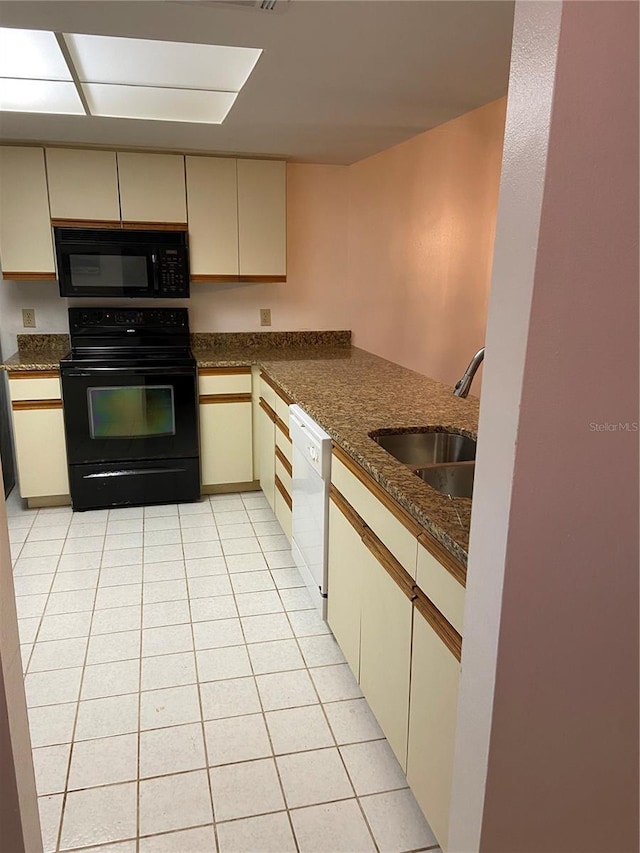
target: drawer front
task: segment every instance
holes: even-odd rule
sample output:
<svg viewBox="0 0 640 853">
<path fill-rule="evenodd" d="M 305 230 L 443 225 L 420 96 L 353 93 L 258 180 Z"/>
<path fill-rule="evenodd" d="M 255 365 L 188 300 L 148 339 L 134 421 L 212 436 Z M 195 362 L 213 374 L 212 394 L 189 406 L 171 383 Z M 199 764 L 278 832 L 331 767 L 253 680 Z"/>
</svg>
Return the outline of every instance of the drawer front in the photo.
<svg viewBox="0 0 640 853">
<path fill-rule="evenodd" d="M 36 375 L 25 373 L 24 376 L 16 377 L 10 374 L 9 385 L 11 401 L 46 400 L 61 399 L 62 396 L 61 391 L 60 379 L 56 376 L 39 377 Z"/>
<path fill-rule="evenodd" d="M 415 579 L 417 559 L 417 538 L 358 480 L 334 454 L 332 458 L 332 469 L 331 480 L 338 490 L 400 563 L 405 570 Z"/>
<path fill-rule="evenodd" d="M 283 422 L 289 428 L 289 403 L 287 402 L 276 392 L 275 397 L 275 410 L 277 415 Z"/>
<path fill-rule="evenodd" d="M 275 438 L 276 446 L 286 458 L 289 463 L 292 464 L 292 445 L 291 440 L 286 437 L 282 431 L 282 430 L 276 427 L 275 434 Z"/>
<path fill-rule="evenodd" d="M 271 408 L 275 411 L 276 401 L 275 403 L 276 395 L 274 390 L 261 376 L 260 381 L 260 395 Z"/>
<path fill-rule="evenodd" d="M 292 479 L 291 475 L 279 457 L 276 455 L 275 464 L 275 473 L 284 487 L 290 498 L 292 494 Z"/>
<path fill-rule="evenodd" d="M 199 395 L 232 394 L 241 393 L 250 394 L 252 389 L 251 371 L 248 367 L 233 369 L 233 372 L 226 370 L 216 371 L 213 369 L 199 371 L 198 380 Z"/>
<path fill-rule="evenodd" d="M 459 633 L 462 634 L 465 589 L 438 561 L 423 545 L 419 544 L 418 548 L 416 581 L 418 586 L 427 596 Z"/>
</svg>

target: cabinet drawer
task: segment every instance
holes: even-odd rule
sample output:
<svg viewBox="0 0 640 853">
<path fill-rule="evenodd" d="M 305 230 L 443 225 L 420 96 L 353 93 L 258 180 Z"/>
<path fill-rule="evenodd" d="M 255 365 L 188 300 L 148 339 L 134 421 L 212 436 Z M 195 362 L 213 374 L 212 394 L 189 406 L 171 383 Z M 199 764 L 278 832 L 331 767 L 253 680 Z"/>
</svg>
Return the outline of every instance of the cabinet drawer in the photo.
<svg viewBox="0 0 640 853">
<path fill-rule="evenodd" d="M 409 574 L 415 579 L 417 558 L 417 541 L 416 534 L 409 531 L 333 453 L 331 480 L 338 490 L 362 518 L 366 524 L 384 544 Z"/>
<path fill-rule="evenodd" d="M 62 395 L 59 377 L 51 375 L 39 376 L 29 373 L 17 375 L 11 375 L 9 381 L 10 396 L 12 401 L 60 400 Z M 42 372 L 53 375 L 54 371 Z"/>
<path fill-rule="evenodd" d="M 275 410 L 277 415 L 282 421 L 287 428 L 289 428 L 289 402 L 285 399 L 276 391 L 275 398 Z"/>
<path fill-rule="evenodd" d="M 462 634 L 465 589 L 453 576 L 448 570 L 444 568 L 419 540 L 417 563 L 416 581 L 418 586 L 427 596 L 459 633 Z"/>
<path fill-rule="evenodd" d="M 275 438 L 276 446 L 285 457 L 290 464 L 292 464 L 292 444 L 290 439 L 283 433 L 281 429 L 277 427 L 275 431 Z"/>
<path fill-rule="evenodd" d="M 252 386 L 251 371 L 250 367 L 242 367 L 238 368 L 204 368 L 198 372 L 198 389 L 200 395 L 233 394 L 251 394 Z"/>
<path fill-rule="evenodd" d="M 281 456 L 276 453 L 275 462 L 275 474 L 279 479 L 289 497 L 291 497 L 292 491 L 292 479 L 290 467 L 283 461 Z"/>
<path fill-rule="evenodd" d="M 260 395 L 275 413 L 276 401 L 276 393 L 272 386 L 267 382 L 261 373 L 260 380 Z"/>
</svg>

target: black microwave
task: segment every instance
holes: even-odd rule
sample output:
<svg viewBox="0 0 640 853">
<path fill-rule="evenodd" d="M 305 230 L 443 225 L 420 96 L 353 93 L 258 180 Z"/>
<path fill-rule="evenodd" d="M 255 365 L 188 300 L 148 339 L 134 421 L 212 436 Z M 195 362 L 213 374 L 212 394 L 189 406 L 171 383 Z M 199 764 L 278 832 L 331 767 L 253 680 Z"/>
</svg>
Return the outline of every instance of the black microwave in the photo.
<svg viewBox="0 0 640 853">
<path fill-rule="evenodd" d="M 54 227 L 54 235 L 60 295 L 68 297 L 94 297 L 183 298 L 189 297 L 188 237 L 185 231 L 155 231 Z"/>
</svg>

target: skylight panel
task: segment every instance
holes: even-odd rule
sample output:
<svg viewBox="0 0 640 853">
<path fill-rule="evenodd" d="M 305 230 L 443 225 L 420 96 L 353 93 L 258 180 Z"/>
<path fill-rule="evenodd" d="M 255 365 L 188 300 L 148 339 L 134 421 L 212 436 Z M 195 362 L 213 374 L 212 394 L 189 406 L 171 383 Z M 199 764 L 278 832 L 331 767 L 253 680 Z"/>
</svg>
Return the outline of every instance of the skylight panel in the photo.
<svg viewBox="0 0 640 853">
<path fill-rule="evenodd" d="M 261 53 L 261 49 L 250 48 L 77 34 L 65 34 L 65 40 L 80 80 L 84 82 L 195 89 L 224 92 L 239 92 L 251 73 Z"/>
<path fill-rule="evenodd" d="M 69 69 L 53 32 L 0 27 L 0 77 L 31 79 L 59 80 L 72 81 Z"/>
<path fill-rule="evenodd" d="M 224 120 L 262 53 L 262 49 L 127 38 L 0 28 L 0 110 L 48 113 L 85 114 L 106 117 L 179 122 L 219 124 Z"/>
<path fill-rule="evenodd" d="M 119 85 L 86 83 L 82 86 L 91 114 L 97 116 L 180 122 L 219 124 L 223 121 L 237 97 L 236 93 Z"/>
<path fill-rule="evenodd" d="M 73 82 L 5 78 L 0 78 L 0 110 L 7 111 L 47 113 L 79 115 L 85 115 L 85 111 L 75 86 Z"/>
</svg>

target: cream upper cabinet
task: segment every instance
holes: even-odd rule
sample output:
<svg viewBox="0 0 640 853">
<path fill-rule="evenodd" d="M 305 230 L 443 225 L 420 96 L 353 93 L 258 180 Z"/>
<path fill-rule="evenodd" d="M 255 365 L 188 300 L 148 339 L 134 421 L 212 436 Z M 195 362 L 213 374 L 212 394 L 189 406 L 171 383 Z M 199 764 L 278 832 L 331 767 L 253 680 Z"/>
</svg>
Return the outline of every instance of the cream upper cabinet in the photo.
<svg viewBox="0 0 640 853">
<path fill-rule="evenodd" d="M 117 152 L 121 214 L 123 223 L 167 223 L 175 225 L 185 225 L 187 221 L 184 157 L 181 155 Z"/>
<path fill-rule="evenodd" d="M 44 149 L 35 147 L 1 146 L 0 151 L 0 262 L 4 279 L 56 279 L 45 166 Z"/>
<path fill-rule="evenodd" d="M 97 223 L 120 223 L 120 207 L 118 187 L 118 176 L 115 152 L 79 149 L 48 148 L 46 152 L 47 174 L 51 215 L 52 219 L 87 220 Z"/>
<path fill-rule="evenodd" d="M 222 276 L 237 276 L 239 272 L 238 245 L 238 209 L 236 160 L 211 157 L 187 156 L 185 160 L 189 230 L 190 269 L 192 278 L 210 279 Z"/>
<path fill-rule="evenodd" d="M 272 276 L 277 278 L 286 276 L 286 164 L 281 161 L 239 160 L 237 162 L 238 191 L 239 267 L 239 276 Z"/>
</svg>

